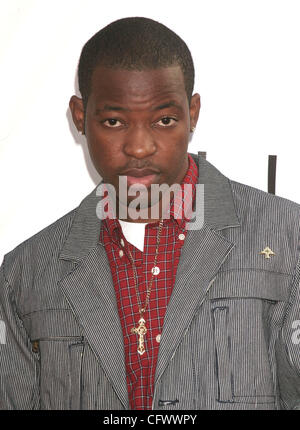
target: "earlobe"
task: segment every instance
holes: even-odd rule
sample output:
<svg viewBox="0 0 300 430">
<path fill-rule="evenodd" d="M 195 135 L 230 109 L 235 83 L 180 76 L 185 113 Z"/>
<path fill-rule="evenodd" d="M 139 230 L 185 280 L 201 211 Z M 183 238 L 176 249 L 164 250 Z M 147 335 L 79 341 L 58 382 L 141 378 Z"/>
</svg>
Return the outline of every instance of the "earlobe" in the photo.
<svg viewBox="0 0 300 430">
<path fill-rule="evenodd" d="M 71 112 L 73 121 L 78 131 L 84 134 L 84 113 L 83 100 L 78 97 L 74 95 L 70 98 L 69 105 Z"/>
</svg>

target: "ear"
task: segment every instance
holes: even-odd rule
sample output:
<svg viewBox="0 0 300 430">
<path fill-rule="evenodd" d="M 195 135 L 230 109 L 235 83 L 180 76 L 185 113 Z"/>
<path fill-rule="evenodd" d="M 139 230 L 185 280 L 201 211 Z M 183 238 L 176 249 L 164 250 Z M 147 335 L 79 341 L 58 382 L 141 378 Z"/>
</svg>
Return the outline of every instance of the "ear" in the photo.
<svg viewBox="0 0 300 430">
<path fill-rule="evenodd" d="M 82 99 L 78 98 L 78 97 L 74 95 L 70 98 L 69 105 L 72 115 L 73 121 L 78 131 L 84 134 L 84 108 Z"/>
<path fill-rule="evenodd" d="M 200 99 L 200 95 L 197 93 L 196 93 L 192 96 L 189 111 L 190 109 L 190 127 L 192 131 L 195 127 L 196 127 L 199 115 L 201 104 Z"/>
</svg>

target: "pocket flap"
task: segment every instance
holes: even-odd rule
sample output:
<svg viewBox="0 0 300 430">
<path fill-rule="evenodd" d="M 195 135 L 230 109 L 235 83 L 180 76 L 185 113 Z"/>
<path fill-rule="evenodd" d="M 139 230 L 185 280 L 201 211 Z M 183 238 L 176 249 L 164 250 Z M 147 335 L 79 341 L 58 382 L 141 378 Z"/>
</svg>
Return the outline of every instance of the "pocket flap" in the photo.
<svg viewBox="0 0 300 430">
<path fill-rule="evenodd" d="M 219 272 L 216 278 L 212 284 L 209 291 L 208 296 L 210 299 L 229 298 L 260 298 L 273 301 L 288 301 L 290 294 L 290 287 L 293 276 L 276 272 L 269 272 L 264 270 L 242 269 L 240 270 L 230 270 L 222 272 Z"/>
<path fill-rule="evenodd" d="M 59 338 L 82 337 L 82 331 L 80 326 L 77 322 L 71 310 L 69 309 L 44 309 L 42 310 L 33 312 L 22 317 L 24 325 L 32 341 L 35 340 L 51 338 Z"/>
</svg>

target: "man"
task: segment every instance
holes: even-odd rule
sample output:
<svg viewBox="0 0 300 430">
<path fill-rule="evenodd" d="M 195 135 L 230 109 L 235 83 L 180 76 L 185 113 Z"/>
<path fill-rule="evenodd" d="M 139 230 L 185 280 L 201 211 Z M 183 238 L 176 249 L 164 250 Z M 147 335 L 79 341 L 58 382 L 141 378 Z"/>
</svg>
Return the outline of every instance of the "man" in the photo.
<svg viewBox="0 0 300 430">
<path fill-rule="evenodd" d="M 299 330 L 300 318 L 299 205 L 228 179 L 202 157 L 187 152 L 190 134 L 196 126 L 200 107 L 200 95 L 193 93 L 194 73 L 192 57 L 185 43 L 173 32 L 161 24 L 146 18 L 127 18 L 112 23 L 93 36 L 82 49 L 78 71 L 81 97 L 71 96 L 70 107 L 77 130 L 85 134 L 92 160 L 103 180 L 104 188 L 97 187 L 73 210 L 5 255 L 1 268 L 0 317 L 5 326 L 6 342 L 1 345 L 0 408 L 8 409 L 300 409 L 300 385 Z M 154 198 L 149 191 L 154 185 L 179 186 L 180 192 L 171 191 L 171 206 L 164 208 L 162 192 Z M 204 223 L 197 230 L 189 225 L 191 214 L 183 211 L 186 206 L 204 212 Z M 197 200 L 197 189 L 204 183 L 204 207 Z M 135 208 L 134 198 L 140 198 Z"/>
</svg>

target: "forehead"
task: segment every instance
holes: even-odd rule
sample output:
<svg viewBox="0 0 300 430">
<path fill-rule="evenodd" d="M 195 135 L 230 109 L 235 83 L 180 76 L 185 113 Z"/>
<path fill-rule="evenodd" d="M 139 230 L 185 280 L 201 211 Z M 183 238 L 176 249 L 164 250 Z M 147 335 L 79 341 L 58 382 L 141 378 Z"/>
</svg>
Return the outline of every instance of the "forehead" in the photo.
<svg viewBox="0 0 300 430">
<path fill-rule="evenodd" d="M 98 103 L 112 101 L 122 103 L 149 103 L 170 98 L 183 104 L 187 99 L 184 82 L 184 77 L 180 66 L 168 67 L 150 70 L 133 70 L 115 69 L 99 66 L 92 73 L 89 99 L 94 103 Z"/>
</svg>

